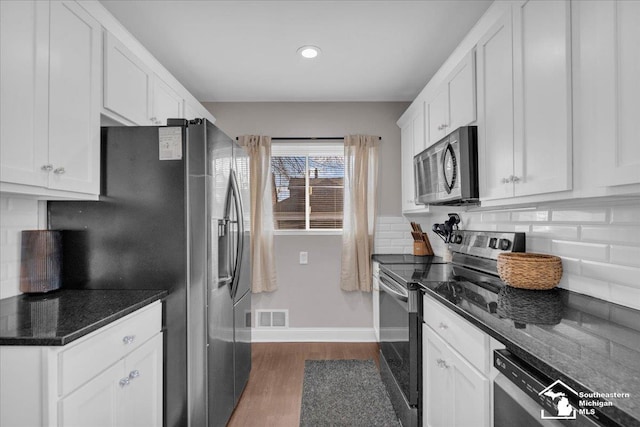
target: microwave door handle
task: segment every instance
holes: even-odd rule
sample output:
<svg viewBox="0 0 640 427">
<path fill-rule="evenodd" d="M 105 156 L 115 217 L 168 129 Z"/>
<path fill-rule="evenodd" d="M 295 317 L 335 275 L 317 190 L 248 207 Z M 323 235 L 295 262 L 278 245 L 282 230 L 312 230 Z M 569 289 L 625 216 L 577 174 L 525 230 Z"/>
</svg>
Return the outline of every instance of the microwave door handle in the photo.
<svg viewBox="0 0 640 427">
<path fill-rule="evenodd" d="M 445 190 L 449 195 L 455 185 L 456 177 L 456 166 L 457 162 L 455 157 L 455 153 L 449 141 L 446 146 L 442 153 L 441 167 L 444 185 Z M 446 172 L 447 155 L 448 151 L 450 154 L 452 159 L 453 171 L 452 180 L 450 184 L 447 179 Z"/>
</svg>

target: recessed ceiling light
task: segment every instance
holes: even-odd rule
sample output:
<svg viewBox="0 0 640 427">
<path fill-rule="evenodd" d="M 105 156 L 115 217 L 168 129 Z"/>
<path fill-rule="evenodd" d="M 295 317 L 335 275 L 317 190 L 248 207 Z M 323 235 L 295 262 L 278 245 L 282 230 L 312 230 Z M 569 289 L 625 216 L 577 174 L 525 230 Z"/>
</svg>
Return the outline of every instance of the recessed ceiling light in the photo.
<svg viewBox="0 0 640 427">
<path fill-rule="evenodd" d="M 309 59 L 311 59 L 317 57 L 321 52 L 320 48 L 319 48 L 315 46 L 307 45 L 308 46 L 303 46 L 298 49 L 297 52 L 299 54 L 303 57 Z"/>
</svg>

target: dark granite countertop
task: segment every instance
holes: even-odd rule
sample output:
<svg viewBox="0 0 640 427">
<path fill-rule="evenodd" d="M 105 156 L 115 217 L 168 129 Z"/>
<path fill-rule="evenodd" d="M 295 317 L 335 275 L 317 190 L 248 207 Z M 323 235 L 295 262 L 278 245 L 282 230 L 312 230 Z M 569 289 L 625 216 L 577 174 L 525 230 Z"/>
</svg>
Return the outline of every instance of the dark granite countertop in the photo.
<svg viewBox="0 0 640 427">
<path fill-rule="evenodd" d="M 433 264 L 438 263 L 446 263 L 441 257 L 433 256 L 418 256 L 407 254 L 373 254 L 371 258 L 374 261 L 376 261 L 382 264 L 425 264 L 429 263 Z"/>
<path fill-rule="evenodd" d="M 63 346 L 143 307 L 166 296 L 168 292 L 160 290 L 80 290 L 62 289 L 43 295 L 20 295 L 0 300 L 0 345 Z"/>
<path fill-rule="evenodd" d="M 463 280 L 457 276 L 453 267 L 448 281 L 432 281 L 423 268 L 409 264 L 404 265 L 384 264 L 380 267 L 394 278 L 408 282 L 419 283 L 427 294 L 504 344 L 512 353 L 553 380 L 559 379 L 578 392 L 619 393 L 629 393 L 629 397 L 603 399 L 614 404 L 599 409 L 607 426 L 606 417 L 623 426 L 640 426 L 640 311 L 584 295 L 561 289 L 546 291 L 531 291 L 512 288 L 497 279 L 478 284 Z"/>
</svg>

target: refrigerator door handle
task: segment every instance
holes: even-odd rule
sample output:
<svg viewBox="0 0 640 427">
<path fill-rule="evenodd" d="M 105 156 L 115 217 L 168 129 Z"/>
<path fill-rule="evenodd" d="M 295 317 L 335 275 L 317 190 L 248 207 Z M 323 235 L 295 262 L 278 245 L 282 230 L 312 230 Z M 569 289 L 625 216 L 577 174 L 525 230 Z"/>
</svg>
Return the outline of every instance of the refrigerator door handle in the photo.
<svg viewBox="0 0 640 427">
<path fill-rule="evenodd" d="M 235 261 L 235 265 L 233 266 L 231 292 L 232 298 L 235 298 L 238 286 L 238 276 L 239 274 L 243 256 L 244 234 L 244 228 L 243 207 L 235 171 L 232 168 L 230 175 L 230 183 L 236 210 L 236 218 L 238 226 L 237 229 L 237 240 Z"/>
</svg>

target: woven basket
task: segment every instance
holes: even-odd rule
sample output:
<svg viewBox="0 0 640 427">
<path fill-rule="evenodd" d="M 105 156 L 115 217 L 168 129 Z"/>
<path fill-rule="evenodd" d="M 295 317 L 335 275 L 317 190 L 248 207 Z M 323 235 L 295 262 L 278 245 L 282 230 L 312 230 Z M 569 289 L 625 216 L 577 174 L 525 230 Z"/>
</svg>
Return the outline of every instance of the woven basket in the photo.
<svg viewBox="0 0 640 427">
<path fill-rule="evenodd" d="M 560 282 L 563 273 L 561 259 L 556 256 L 533 253 L 502 253 L 498 255 L 497 267 L 500 278 L 510 286 L 523 289 L 538 290 L 545 290 L 553 288 Z"/>
</svg>

